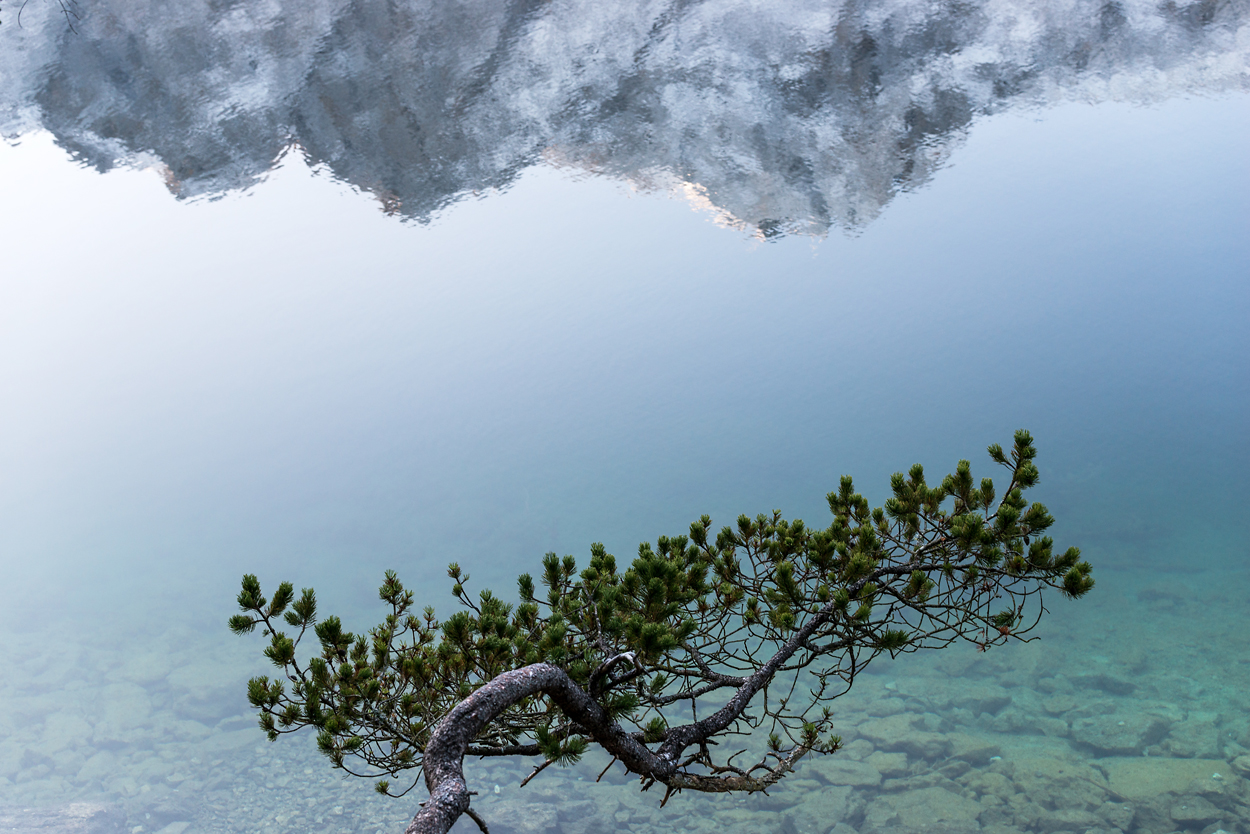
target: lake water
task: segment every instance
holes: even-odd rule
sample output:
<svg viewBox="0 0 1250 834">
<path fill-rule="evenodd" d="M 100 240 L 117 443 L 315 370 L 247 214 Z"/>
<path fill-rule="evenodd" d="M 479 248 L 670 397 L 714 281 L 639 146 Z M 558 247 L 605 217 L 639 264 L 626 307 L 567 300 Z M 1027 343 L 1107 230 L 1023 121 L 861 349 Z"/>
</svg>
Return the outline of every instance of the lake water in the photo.
<svg viewBox="0 0 1250 834">
<path fill-rule="evenodd" d="M 304 737 L 265 743 L 244 700 L 246 678 L 265 671 L 259 644 L 226 631 L 240 574 L 317 586 L 323 606 L 361 629 L 381 618 L 374 590 L 389 567 L 447 611 L 447 562 L 504 592 L 548 550 L 585 556 L 596 540 L 620 557 L 708 512 L 718 522 L 774 508 L 823 526 L 826 494 L 846 472 L 878 503 L 892 473 L 920 460 L 934 473 L 968 457 L 986 475 L 985 445 L 1031 429 L 1059 544 L 1080 544 L 1099 584 L 1082 602 L 1054 601 L 1038 644 L 879 661 L 837 705 L 846 751 L 806 765 L 766 797 L 677 797 L 665 809 L 621 776 L 594 785 L 599 759 L 516 786 L 532 763 L 470 764 L 492 832 L 1014 832 L 1250 834 L 1250 155 L 1250 3 L 887 3 L 271 2 L 152 3 L 79 0 L 68 20 L 53 0 L 0 11 L 0 566 L 0 820 L 13 829 L 180 834 L 401 831 L 417 800 L 376 798 L 369 782 L 340 779 Z"/>
</svg>

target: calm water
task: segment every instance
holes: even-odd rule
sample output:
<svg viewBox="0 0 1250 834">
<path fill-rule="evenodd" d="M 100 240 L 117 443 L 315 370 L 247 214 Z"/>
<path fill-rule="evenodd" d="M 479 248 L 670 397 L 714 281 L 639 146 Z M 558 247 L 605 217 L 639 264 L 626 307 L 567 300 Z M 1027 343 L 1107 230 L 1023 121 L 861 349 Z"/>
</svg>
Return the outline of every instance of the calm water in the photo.
<svg viewBox="0 0 1250 834">
<path fill-rule="evenodd" d="M 225 632 L 240 573 L 317 585 L 325 608 L 369 624 L 380 573 L 390 566 L 444 604 L 443 566 L 453 559 L 503 591 L 548 550 L 583 555 L 599 539 L 620 556 L 706 512 L 718 520 L 775 508 L 823 524 L 825 493 L 847 472 L 878 502 L 892 473 L 920 460 L 932 470 L 953 466 L 1024 425 L 1039 439 L 1042 486 L 1062 543 L 1078 543 L 1097 567 L 1098 590 L 1081 604 L 1056 602 L 1042 645 L 1004 649 L 992 662 L 960 654 L 886 664 L 847 700 L 842 763 L 809 768 L 770 798 L 665 808 L 575 769 L 515 792 L 523 766 L 477 770 L 498 831 L 912 831 L 935 821 L 956 831 L 1250 832 L 1250 645 L 1248 631 L 1250 504 L 1250 7 L 1247 3 L 637 4 L 244 2 L 196 4 L 80 3 L 72 32 L 52 1 L 0 6 L 0 346 L 0 809 L 96 802 L 118 831 L 399 831 L 414 802 L 373 799 L 369 783 L 342 782 L 298 739 L 267 746 L 245 712 L 244 680 L 262 670 L 258 645 Z M 922 733 L 980 739 L 998 758 L 922 746 Z"/>
</svg>

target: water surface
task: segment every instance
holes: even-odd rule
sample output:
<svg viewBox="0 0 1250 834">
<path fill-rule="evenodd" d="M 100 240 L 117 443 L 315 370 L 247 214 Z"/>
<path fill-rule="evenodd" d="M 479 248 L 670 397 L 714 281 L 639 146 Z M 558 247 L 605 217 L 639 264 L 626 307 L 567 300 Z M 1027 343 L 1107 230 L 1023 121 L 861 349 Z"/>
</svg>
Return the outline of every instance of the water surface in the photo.
<svg viewBox="0 0 1250 834">
<path fill-rule="evenodd" d="M 504 591 L 547 550 L 582 555 L 598 540 L 620 556 L 706 512 L 718 520 L 775 508 L 823 524 L 825 494 L 846 471 L 880 501 L 891 473 L 917 462 L 947 468 L 1025 425 L 1039 438 L 1043 499 L 1059 519 L 1057 539 L 1084 547 L 1101 583 L 1081 604 L 1056 603 L 1042 643 L 989 657 L 912 658 L 865 677 L 846 701 L 843 763 L 813 765 L 771 798 L 656 809 L 633 785 L 592 787 L 592 765 L 514 790 L 525 766 L 477 770 L 499 830 L 666 830 L 918 830 L 911 804 L 948 808 L 937 819 L 960 830 L 1247 831 L 1245 789 L 1234 763 L 1250 749 L 1246 596 L 1249 314 L 1246 4 L 772 6 L 696 3 L 610 10 L 579 4 L 223 4 L 155 6 L 116 2 L 86 6 L 72 33 L 47 3 L 0 27 L 0 224 L 6 240 L 0 315 L 0 553 L 6 678 L 0 685 L 0 803 L 54 807 L 85 798 L 112 808 L 129 831 L 393 830 L 413 809 L 338 778 L 299 740 L 266 745 L 246 714 L 242 683 L 261 669 L 258 645 L 228 636 L 223 625 L 241 572 L 319 586 L 325 607 L 368 624 L 381 571 L 392 566 L 443 604 L 442 569 L 453 558 Z M 917 742 L 921 732 L 979 740 L 981 753 Z"/>
</svg>

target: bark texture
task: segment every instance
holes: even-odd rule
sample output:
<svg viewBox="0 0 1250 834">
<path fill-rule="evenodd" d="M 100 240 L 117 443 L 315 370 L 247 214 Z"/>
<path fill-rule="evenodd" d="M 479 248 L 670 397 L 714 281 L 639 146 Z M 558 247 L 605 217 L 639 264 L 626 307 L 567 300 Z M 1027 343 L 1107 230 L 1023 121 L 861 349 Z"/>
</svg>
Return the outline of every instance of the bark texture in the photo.
<svg viewBox="0 0 1250 834">
<path fill-rule="evenodd" d="M 633 772 L 652 775 L 661 780 L 675 771 L 675 763 L 652 752 L 608 717 L 604 710 L 561 669 L 545 663 L 537 663 L 504 673 L 490 681 L 452 709 L 433 731 L 424 753 L 424 773 L 430 797 L 407 828 L 405 834 L 446 834 L 458 818 L 469 808 L 470 796 L 463 773 L 463 759 L 471 742 L 492 720 L 517 701 L 541 693 L 547 695 L 566 715 L 587 731 L 599 745 L 618 758 Z"/>
<path fill-rule="evenodd" d="M 563 670 L 546 663 L 533 664 L 501 674 L 454 707 L 435 727 L 424 752 L 424 773 L 430 797 L 407 828 L 404 834 L 445 834 L 469 807 L 471 798 L 463 772 L 463 760 L 473 739 L 507 708 L 525 698 L 544 693 L 590 737 L 634 773 L 651 778 L 673 789 L 687 788 L 712 792 L 763 790 L 783 776 L 808 750 L 801 746 L 762 779 L 745 774 L 708 776 L 678 772 L 678 761 L 686 748 L 709 738 L 727 728 L 776 673 L 778 668 L 829 618 L 833 604 L 828 604 L 783 645 L 780 651 L 745 680 L 728 704 L 704 720 L 671 730 L 658 753 L 651 751 L 635 736 L 625 732 L 586 691 L 577 685 Z M 856 583 L 857 592 L 866 580 Z"/>
</svg>

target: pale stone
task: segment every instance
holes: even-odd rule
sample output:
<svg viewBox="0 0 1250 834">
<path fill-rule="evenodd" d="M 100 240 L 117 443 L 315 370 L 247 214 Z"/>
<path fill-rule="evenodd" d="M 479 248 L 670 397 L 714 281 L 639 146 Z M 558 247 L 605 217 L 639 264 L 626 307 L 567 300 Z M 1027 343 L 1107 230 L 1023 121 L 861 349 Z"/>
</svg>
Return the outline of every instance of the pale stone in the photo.
<svg viewBox="0 0 1250 834">
<path fill-rule="evenodd" d="M 1121 696 L 1130 694 L 1135 691 L 1136 685 L 1131 681 L 1114 675 L 1103 673 L 1079 675 L 1071 677 L 1072 682 L 1079 688 L 1094 689 Z"/>
<path fill-rule="evenodd" d="M 109 751 L 100 751 L 85 762 L 77 773 L 77 781 L 81 783 L 91 783 L 113 776 L 117 768 L 117 758 Z"/>
<path fill-rule="evenodd" d="M 1055 807 L 1079 808 L 1083 806 L 1091 808 L 1097 808 L 1106 795 L 1104 788 L 1106 781 L 1101 774 L 1084 762 L 1064 760 L 1051 756 L 1034 756 L 1015 758 L 1012 777 L 1016 791 L 1046 806 L 1047 801 L 1039 797 L 1062 797 L 1063 801 Z M 1078 826 L 1074 823 L 1064 830 L 1083 830 L 1098 825 L 1098 820 L 1090 820 Z"/>
<path fill-rule="evenodd" d="M 1212 773 L 1220 772 L 1228 766 L 1221 760 L 1153 758 L 1139 757 L 1106 758 L 1099 761 L 1099 766 L 1108 776 L 1110 786 L 1116 793 L 1131 799 L 1151 799 L 1168 792 L 1179 793 L 1184 792 L 1193 780 L 1209 777 Z"/>
<path fill-rule="evenodd" d="M 1005 688 L 995 685 L 982 684 L 966 688 L 951 698 L 950 702 L 953 706 L 970 710 L 973 714 L 978 716 L 984 713 L 994 715 L 1012 702 L 1012 697 Z"/>
<path fill-rule="evenodd" d="M 897 682 L 897 693 L 912 701 L 925 703 L 927 708 L 943 714 L 949 710 L 951 696 L 962 690 L 962 686 L 951 686 L 944 676 L 936 678 L 905 678 Z"/>
<path fill-rule="evenodd" d="M 982 831 L 986 834 L 1020 834 L 1019 830 L 1014 827 L 1014 815 L 1003 806 L 986 806 L 978 819 Z M 981 799 L 983 806 L 985 798 Z"/>
<path fill-rule="evenodd" d="M 1043 701 L 1042 706 L 1050 715 L 1060 715 L 1074 709 L 1077 705 L 1075 699 L 1069 695 L 1065 694 L 1057 694 Z"/>
<path fill-rule="evenodd" d="M 53 764 L 54 771 L 63 776 L 75 776 L 87 762 L 88 754 L 92 752 L 91 748 L 79 746 L 72 749 L 66 749 L 52 755 L 49 759 Z"/>
<path fill-rule="evenodd" d="M 982 795 L 983 805 L 990 798 L 997 799 L 1010 797 L 1016 793 L 1016 789 L 1011 780 L 1000 773 L 983 771 L 970 775 L 964 782 L 969 788 Z"/>
<path fill-rule="evenodd" d="M 1219 798 L 1230 795 L 1236 796 L 1241 795 L 1244 789 L 1244 780 L 1237 774 L 1225 771 L 1213 771 L 1210 775 L 1193 780 L 1187 787 L 1184 793 L 1207 797 L 1218 802 Z"/>
<path fill-rule="evenodd" d="M 567 801 L 557 806 L 558 814 L 561 821 L 574 820 L 593 815 L 597 809 L 595 802 L 588 800 L 576 800 L 572 801 Z"/>
<path fill-rule="evenodd" d="M 127 769 L 128 773 L 142 783 L 155 783 L 163 780 L 172 772 L 173 764 L 157 756 L 153 756 L 142 760 L 132 762 Z"/>
<path fill-rule="evenodd" d="M 1071 724 L 1071 737 L 1076 742 L 1091 746 L 1103 754 L 1124 756 L 1139 754 L 1146 748 L 1160 741 L 1168 730 L 1167 722 L 1156 716 L 1131 713 L 1114 713 L 1109 715 L 1078 719 Z"/>
<path fill-rule="evenodd" d="M 717 811 L 713 817 L 718 831 L 729 832 L 750 831 L 753 827 L 758 825 L 760 815 L 758 811 L 745 808 L 733 808 Z M 594 834 L 601 834 L 612 831 L 614 829 L 604 829 Z M 631 830 L 632 826 L 617 830 Z M 784 826 L 784 817 L 781 821 Z"/>
<path fill-rule="evenodd" d="M 907 708 L 906 703 L 903 699 L 894 697 L 890 697 L 877 700 L 868 705 L 866 711 L 868 715 L 876 717 L 886 717 L 896 715 L 905 712 Z"/>
<path fill-rule="evenodd" d="M 952 733 L 945 735 L 949 746 L 949 758 L 964 761 L 974 766 L 980 766 L 989 762 L 992 757 L 1001 755 L 1001 750 L 999 746 L 990 742 L 983 738 L 963 733 Z"/>
<path fill-rule="evenodd" d="M 1098 809 L 1098 815 L 1111 827 L 1123 831 L 1129 831 L 1135 815 L 1135 810 L 1131 804 L 1107 801 Z"/>
<path fill-rule="evenodd" d="M 1085 831 L 1098 826 L 1101 821 L 1095 814 L 1077 808 L 1059 808 L 1050 812 L 1039 821 L 1038 829 L 1046 834 L 1053 832 Z"/>
<path fill-rule="evenodd" d="M 1187 720 L 1172 725 L 1163 746 L 1172 756 L 1211 759 L 1220 757 L 1222 753 L 1218 729 L 1215 716 L 1211 714 L 1194 714 Z"/>
<path fill-rule="evenodd" d="M 101 707 L 100 718 L 123 728 L 131 728 L 147 722 L 151 711 L 151 700 L 146 690 L 133 683 L 115 683 L 102 688 L 98 694 Z"/>
<path fill-rule="evenodd" d="M 879 797 L 868 806 L 861 830 L 866 833 L 906 830 L 919 830 L 941 824 L 948 826 L 973 826 L 983 809 L 978 802 L 939 787 L 930 787 Z"/>
<path fill-rule="evenodd" d="M 124 727 L 109 721 L 101 721 L 95 725 L 92 735 L 92 742 L 96 745 L 115 745 L 119 744 L 134 745 L 145 745 L 157 740 L 158 734 L 152 727 L 140 726 Z"/>
<path fill-rule="evenodd" d="M 943 777 L 950 780 L 957 781 L 971 770 L 972 766 L 965 761 L 952 759 L 944 763 L 937 769 L 937 773 Z"/>
<path fill-rule="evenodd" d="M 134 797 L 140 790 L 140 785 L 135 779 L 129 776 L 119 776 L 110 780 L 106 784 L 107 790 L 125 797 Z"/>
<path fill-rule="evenodd" d="M 897 778 L 905 776 L 910 772 L 906 755 L 902 753 L 885 753 L 878 751 L 867 757 L 866 762 L 873 767 L 885 778 Z"/>
<path fill-rule="evenodd" d="M 19 782 L 19 787 L 24 801 L 36 806 L 42 805 L 47 806 L 63 800 L 66 796 L 70 795 L 71 787 L 65 779 L 55 775 L 47 776 L 45 767 L 39 778 Z M 36 768 L 36 772 L 40 772 L 40 768 Z"/>
<path fill-rule="evenodd" d="M 22 763 L 25 753 L 24 747 L 12 741 L 4 740 L 0 742 L 0 777 L 9 778 L 17 775 L 21 769 Z"/>
<path fill-rule="evenodd" d="M 1176 822 L 1189 827 L 1214 822 L 1223 818 L 1227 814 L 1202 797 L 1189 796 L 1173 804 L 1170 810 L 1170 817 Z"/>
<path fill-rule="evenodd" d="M 62 712 L 51 715 L 45 720 L 43 738 L 39 748 L 41 753 L 47 755 L 72 747 L 77 747 L 89 742 L 92 735 L 92 726 L 80 715 Z"/>
<path fill-rule="evenodd" d="M 915 729 L 915 725 L 923 719 L 918 715 L 900 714 L 863 723 L 857 728 L 862 736 L 870 741 L 880 750 L 903 752 L 914 757 L 929 760 L 944 756 L 949 746 L 946 737 L 942 734 Z"/>
<path fill-rule="evenodd" d="M 0 808 L 0 831 L 11 832 L 54 832 L 58 834 L 123 834 L 126 830 L 124 824 L 126 815 L 114 806 L 88 802 L 79 802 L 59 807 L 30 808 L 26 807 Z"/>
<path fill-rule="evenodd" d="M 803 795 L 802 799 L 785 813 L 782 829 L 796 834 L 826 834 L 839 823 L 844 821 L 859 809 L 855 802 L 853 789 L 846 787 L 828 787 L 821 790 Z"/>
<path fill-rule="evenodd" d="M 170 739 L 186 742 L 199 742 L 206 739 L 212 735 L 212 730 L 200 722 L 192 720 L 172 720 L 162 727 Z M 253 741 L 263 737 L 258 728 L 253 734 Z"/>
<path fill-rule="evenodd" d="M 875 751 L 871 743 L 865 739 L 858 738 L 848 743 L 841 749 L 836 754 L 839 758 L 857 761 L 862 761 Z M 1248 764 L 1250 764 L 1250 758 L 1248 758 Z"/>
<path fill-rule="evenodd" d="M 123 682 L 108 685 L 100 691 L 100 719 L 95 725 L 92 738 L 95 744 L 136 744 L 154 740 L 155 736 L 152 727 L 152 708 L 150 696 L 142 687 L 132 683 Z"/>
<path fill-rule="evenodd" d="M 805 792 L 823 790 L 826 783 L 814 778 L 815 774 L 806 771 L 802 776 L 795 776 L 787 777 L 785 781 L 787 792 L 793 791 L 801 794 Z M 851 763 L 856 766 L 859 763 Z"/>
<path fill-rule="evenodd" d="M 238 711 L 241 692 L 235 679 L 222 664 L 207 661 L 203 661 L 176 668 L 165 677 L 172 690 L 180 694 L 176 706 L 177 712 L 194 719 L 214 722 Z"/>
<path fill-rule="evenodd" d="M 122 679 L 141 685 L 145 685 L 155 683 L 169 674 L 172 665 L 171 658 L 168 654 L 160 652 L 150 652 L 129 656 L 119 669 L 109 675 L 109 679 Z"/>
<path fill-rule="evenodd" d="M 176 821 L 168 824 L 161 828 L 156 834 L 182 834 L 191 826 L 190 822 L 182 821 Z"/>
<path fill-rule="evenodd" d="M 1039 716 L 1013 708 L 1003 711 L 988 721 L 980 720 L 969 722 L 973 726 L 980 727 L 1000 735 L 1023 735 L 1032 733 L 1034 720 Z"/>
<path fill-rule="evenodd" d="M 869 763 L 843 760 L 830 756 L 812 763 L 807 770 L 828 785 L 858 787 L 873 787 L 879 785 L 883 779 L 881 773 Z"/>
<path fill-rule="evenodd" d="M 197 747 L 207 755 L 236 753 L 245 749 L 263 737 L 258 727 L 244 730 L 236 730 L 225 732 L 214 732 L 202 741 Z"/>
<path fill-rule="evenodd" d="M 1057 674 L 1052 677 L 1045 677 L 1038 680 L 1035 688 L 1040 692 L 1051 693 L 1069 693 L 1074 692 L 1075 688 L 1070 680 L 1064 674 Z"/>
<path fill-rule="evenodd" d="M 982 670 L 973 668 L 986 666 L 984 655 L 973 651 L 972 649 L 961 646 L 957 649 L 941 653 L 934 665 L 936 669 L 955 679 L 965 679 L 973 676 Z"/>
<path fill-rule="evenodd" d="M 1070 728 L 1067 722 L 1061 719 L 1045 716 L 1033 716 L 1029 724 L 1030 729 L 1048 737 L 1065 738 L 1070 736 Z"/>
</svg>

